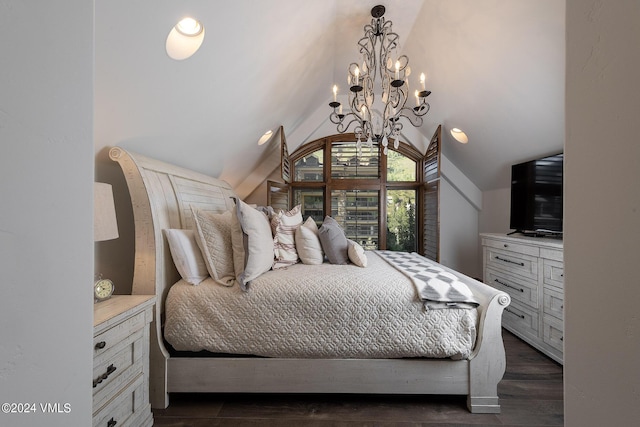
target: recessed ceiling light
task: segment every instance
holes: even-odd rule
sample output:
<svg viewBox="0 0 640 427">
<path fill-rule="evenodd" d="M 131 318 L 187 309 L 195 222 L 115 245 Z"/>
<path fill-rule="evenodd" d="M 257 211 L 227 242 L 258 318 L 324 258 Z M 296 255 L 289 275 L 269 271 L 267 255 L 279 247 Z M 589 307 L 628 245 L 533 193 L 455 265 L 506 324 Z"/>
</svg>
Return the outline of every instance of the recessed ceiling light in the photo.
<svg viewBox="0 0 640 427">
<path fill-rule="evenodd" d="M 271 137 L 273 133 L 273 131 L 272 130 L 268 130 L 262 135 L 258 141 L 258 145 L 262 145 L 266 143 Z"/>
<path fill-rule="evenodd" d="M 203 27 L 201 23 L 197 20 L 193 18 L 189 17 L 185 17 L 175 25 L 176 30 L 183 35 L 191 37 L 194 37 L 198 35 L 203 31 Z"/>
<path fill-rule="evenodd" d="M 454 139 L 463 144 L 469 143 L 468 142 L 468 138 L 465 132 L 458 128 L 452 128 L 450 132 Z"/>
<path fill-rule="evenodd" d="M 203 41 L 205 33 L 204 27 L 200 21 L 190 17 L 187 17 L 180 20 L 171 30 L 166 41 L 166 51 L 169 57 L 175 60 L 183 60 L 189 58 L 198 51 Z"/>
</svg>

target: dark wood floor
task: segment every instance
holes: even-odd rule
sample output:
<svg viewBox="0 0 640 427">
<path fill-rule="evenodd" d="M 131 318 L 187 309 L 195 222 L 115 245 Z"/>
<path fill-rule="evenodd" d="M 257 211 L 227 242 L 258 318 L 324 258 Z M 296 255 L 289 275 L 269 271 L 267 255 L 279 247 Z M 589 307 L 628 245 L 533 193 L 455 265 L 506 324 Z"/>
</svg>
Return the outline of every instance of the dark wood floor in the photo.
<svg viewBox="0 0 640 427">
<path fill-rule="evenodd" d="M 503 332 L 507 357 L 507 369 L 499 388 L 502 412 L 496 415 L 470 414 L 466 408 L 466 396 L 316 395 L 284 395 L 182 394 L 172 395 L 169 408 L 162 410 L 154 410 L 155 426 L 172 427 L 193 427 L 218 426 L 222 427 L 269 426 L 283 427 L 298 426 L 310 427 L 345 426 L 353 427 L 394 426 L 400 427 L 429 426 L 563 426 L 563 370 L 561 366 L 537 351 L 508 332 Z"/>
</svg>

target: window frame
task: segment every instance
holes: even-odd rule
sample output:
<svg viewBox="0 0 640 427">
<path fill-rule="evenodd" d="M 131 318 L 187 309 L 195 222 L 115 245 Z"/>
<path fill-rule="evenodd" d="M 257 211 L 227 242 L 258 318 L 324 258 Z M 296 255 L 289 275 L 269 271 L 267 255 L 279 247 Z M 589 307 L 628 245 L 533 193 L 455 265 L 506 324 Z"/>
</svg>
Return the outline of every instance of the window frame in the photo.
<svg viewBox="0 0 640 427">
<path fill-rule="evenodd" d="M 399 153 L 415 162 L 415 181 L 387 181 L 387 156 L 382 154 L 382 147 L 378 145 L 379 171 L 378 179 L 366 178 L 358 178 L 348 179 L 331 177 L 331 148 L 334 143 L 341 142 L 349 143 L 357 140 L 354 133 L 346 133 L 327 136 L 307 143 L 299 147 L 289 155 L 289 162 L 291 166 L 291 174 L 292 179 L 289 184 L 292 196 L 295 189 L 322 189 L 324 195 L 323 212 L 324 216 L 329 215 L 331 211 L 331 195 L 333 190 L 374 190 L 379 191 L 378 209 L 378 249 L 387 249 L 387 190 L 414 190 L 416 194 L 416 246 L 415 250 L 419 253 L 423 254 L 423 231 L 420 225 L 424 223 L 423 200 L 423 194 L 421 190 L 424 186 L 423 167 L 424 155 L 411 145 L 400 141 L 398 149 L 393 149 L 393 140 L 389 140 L 389 149 Z M 323 150 L 323 181 L 296 181 L 297 172 L 294 166 L 299 160 L 319 150 Z"/>
</svg>

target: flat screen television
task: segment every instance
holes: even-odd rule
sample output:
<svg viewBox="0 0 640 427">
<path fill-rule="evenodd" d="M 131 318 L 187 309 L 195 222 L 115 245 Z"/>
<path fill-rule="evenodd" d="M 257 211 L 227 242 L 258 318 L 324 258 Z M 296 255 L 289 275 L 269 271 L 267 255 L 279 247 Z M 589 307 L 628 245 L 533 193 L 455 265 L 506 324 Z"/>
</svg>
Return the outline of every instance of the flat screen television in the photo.
<svg viewBox="0 0 640 427">
<path fill-rule="evenodd" d="M 549 235 L 561 237 L 563 229 L 563 153 L 518 164 L 512 166 L 511 191 L 510 229 L 516 230 L 509 234 L 518 232 L 526 235 L 543 236 Z"/>
</svg>

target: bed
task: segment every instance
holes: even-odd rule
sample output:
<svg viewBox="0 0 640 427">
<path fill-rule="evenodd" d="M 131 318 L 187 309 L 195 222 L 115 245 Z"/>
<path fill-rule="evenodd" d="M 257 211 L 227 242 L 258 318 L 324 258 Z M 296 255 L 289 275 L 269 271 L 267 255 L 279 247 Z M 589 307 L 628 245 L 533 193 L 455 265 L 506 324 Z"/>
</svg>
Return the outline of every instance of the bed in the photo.
<svg viewBox="0 0 640 427">
<path fill-rule="evenodd" d="M 171 393 L 193 392 L 258 393 L 350 393 L 466 395 L 468 409 L 474 413 L 500 413 L 497 386 L 505 371 L 505 355 L 501 332 L 501 315 L 510 302 L 508 295 L 442 266 L 437 267 L 459 278 L 471 293 L 477 307 L 472 310 L 460 310 L 464 326 L 460 329 L 467 347 L 448 349 L 431 357 L 421 357 L 420 349 L 415 355 L 412 344 L 397 353 L 370 351 L 366 349 L 344 354 L 344 350 L 328 351 L 305 344 L 299 353 L 288 343 L 270 353 L 251 350 L 244 352 L 230 346 L 227 351 L 193 352 L 176 341 L 182 332 L 175 333 L 172 339 L 180 351 L 176 351 L 165 339 L 167 297 L 171 305 L 175 295 L 182 290 L 188 294 L 195 287 L 183 284 L 171 256 L 164 230 L 194 228 L 193 209 L 215 212 L 235 210 L 234 192 L 226 182 L 115 147 L 110 150 L 110 158 L 119 164 L 126 180 L 132 202 L 135 226 L 135 255 L 132 293 L 157 295 L 157 301 L 151 335 L 150 378 L 150 394 L 152 407 L 167 408 Z M 214 292 L 227 292 L 234 298 L 248 297 L 257 298 L 264 287 L 260 277 L 253 281 L 248 292 L 204 282 L 197 287 L 199 292 L 208 287 Z M 337 269 L 336 278 L 351 266 L 303 266 L 297 264 L 286 269 L 290 273 L 268 272 L 264 276 L 293 273 L 303 277 L 310 277 L 308 267 Z M 371 263 L 379 268 L 391 260 L 373 252 L 368 254 Z M 406 285 L 399 293 L 399 298 L 408 298 Z M 329 280 L 329 288 L 316 291 L 331 293 L 333 282 Z M 436 325 L 441 313 L 434 313 Z"/>
</svg>

